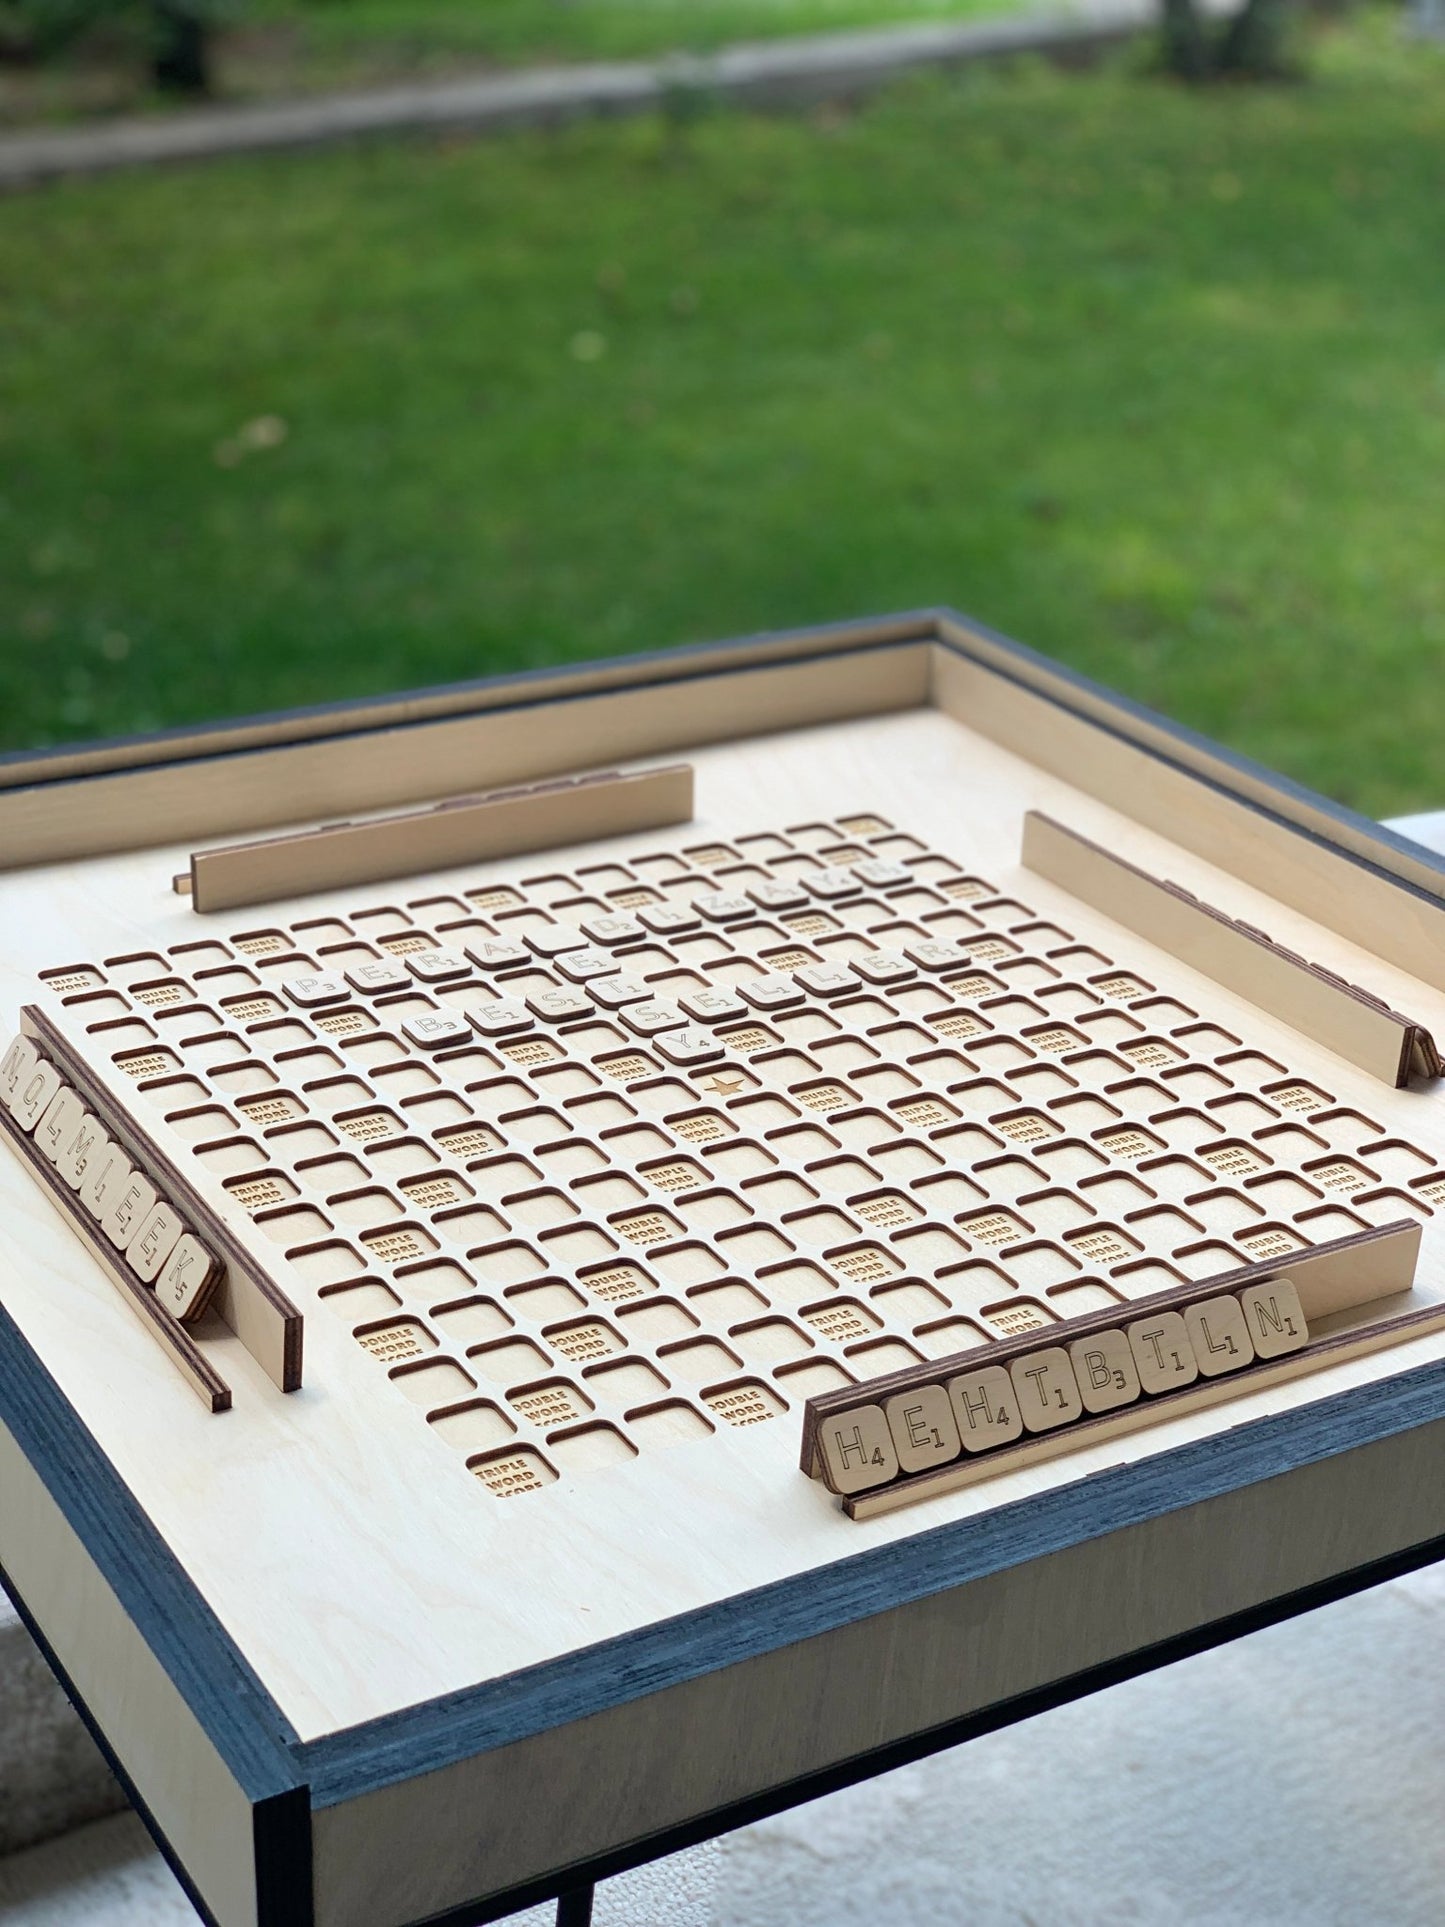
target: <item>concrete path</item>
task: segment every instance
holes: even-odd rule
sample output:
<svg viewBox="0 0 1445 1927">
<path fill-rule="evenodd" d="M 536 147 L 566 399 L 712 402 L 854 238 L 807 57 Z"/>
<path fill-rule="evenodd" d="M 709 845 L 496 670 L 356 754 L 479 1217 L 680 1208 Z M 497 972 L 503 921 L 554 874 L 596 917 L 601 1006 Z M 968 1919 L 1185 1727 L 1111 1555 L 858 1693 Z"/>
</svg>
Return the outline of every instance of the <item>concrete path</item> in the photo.
<svg viewBox="0 0 1445 1927">
<path fill-rule="evenodd" d="M 573 65 L 300 98 L 252 106 L 216 107 L 0 136 L 0 187 L 20 187 L 71 173 L 94 173 L 143 164 L 328 144 L 401 131 L 496 130 L 662 108 L 682 94 L 752 105 L 791 105 L 862 94 L 918 68 L 1033 53 L 1056 56 L 1080 54 L 1153 28 L 1157 22 L 1157 0 L 1074 0 L 1066 7 L 968 22 L 938 23 L 738 44 L 706 57 L 674 56 L 649 62 Z M 1204 0 L 1208 12 L 1228 12 L 1234 0 Z"/>
</svg>

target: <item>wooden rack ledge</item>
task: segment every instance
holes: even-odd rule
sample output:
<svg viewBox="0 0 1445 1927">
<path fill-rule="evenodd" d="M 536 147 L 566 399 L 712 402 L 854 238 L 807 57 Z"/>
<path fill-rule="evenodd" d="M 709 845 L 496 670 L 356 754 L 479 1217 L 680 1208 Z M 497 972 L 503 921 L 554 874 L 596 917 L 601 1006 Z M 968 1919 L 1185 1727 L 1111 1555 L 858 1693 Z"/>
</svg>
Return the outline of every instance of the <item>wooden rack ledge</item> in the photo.
<svg viewBox="0 0 1445 1927">
<path fill-rule="evenodd" d="M 173 879 L 177 894 L 189 895 L 196 912 L 213 912 L 487 860 L 689 822 L 694 814 L 693 766 L 676 764 L 634 773 L 607 771 L 451 799 L 420 809 L 303 831 L 192 853 L 189 870 Z"/>
<path fill-rule="evenodd" d="M 1284 948 L 1262 932 L 1205 903 L 1180 886 L 1139 869 L 1044 814 L 1025 814 L 1021 861 L 1028 868 L 1316 1042 L 1391 1085 L 1404 1088 L 1412 1075 L 1432 1079 L 1441 1075 L 1441 1059 L 1429 1030 L 1359 987 Z"/>
</svg>

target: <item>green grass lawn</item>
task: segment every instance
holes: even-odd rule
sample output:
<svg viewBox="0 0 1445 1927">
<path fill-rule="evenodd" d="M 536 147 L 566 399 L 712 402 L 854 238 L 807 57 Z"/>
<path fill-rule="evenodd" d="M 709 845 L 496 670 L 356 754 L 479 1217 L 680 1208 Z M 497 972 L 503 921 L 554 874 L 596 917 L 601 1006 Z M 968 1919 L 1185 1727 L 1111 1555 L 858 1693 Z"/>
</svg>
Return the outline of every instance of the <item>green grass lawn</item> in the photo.
<svg viewBox="0 0 1445 1927">
<path fill-rule="evenodd" d="M 1445 58 L 1397 45 L 1393 15 L 1324 37 L 1308 85 L 1189 94 L 1118 69 L 1083 77 L 1038 70 L 912 84 L 852 117 L 647 119 L 481 143 L 400 144 L 70 184 L 0 203 L 0 724 L 9 745 L 116 731 L 946 600 L 1369 811 L 1445 800 L 1445 274 Z"/>
</svg>

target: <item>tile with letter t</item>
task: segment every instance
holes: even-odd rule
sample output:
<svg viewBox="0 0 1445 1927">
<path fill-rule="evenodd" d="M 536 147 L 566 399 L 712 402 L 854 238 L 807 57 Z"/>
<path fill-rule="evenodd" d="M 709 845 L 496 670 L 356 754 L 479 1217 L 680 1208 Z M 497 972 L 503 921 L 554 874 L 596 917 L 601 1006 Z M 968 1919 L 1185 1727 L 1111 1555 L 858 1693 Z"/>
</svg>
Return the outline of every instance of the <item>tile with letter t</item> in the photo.
<svg viewBox="0 0 1445 1927">
<path fill-rule="evenodd" d="M 843 1495 L 860 1491 L 885 1483 L 898 1474 L 898 1461 L 889 1424 L 881 1406 L 867 1403 L 840 1414 L 830 1414 L 818 1427 L 817 1440 L 831 1488 Z"/>
<path fill-rule="evenodd" d="M 956 1376 L 949 1381 L 947 1389 L 963 1447 L 969 1452 L 978 1453 L 1018 1439 L 1023 1429 L 1012 1381 L 1007 1371 L 999 1366 L 986 1366 Z"/>
<path fill-rule="evenodd" d="M 1249 1285 L 1238 1294 L 1241 1307 L 1256 1354 L 1261 1360 L 1283 1355 L 1303 1348 L 1309 1341 L 1308 1326 L 1295 1289 L 1286 1277 Z"/>
<path fill-rule="evenodd" d="M 1127 1327 L 1127 1334 L 1143 1391 L 1153 1396 L 1179 1389 L 1193 1382 L 1198 1375 L 1198 1368 L 1184 1319 L 1176 1312 L 1165 1311 L 1135 1321 Z"/>
<path fill-rule="evenodd" d="M 1141 1391 L 1140 1379 L 1129 1340 L 1122 1330 L 1108 1330 L 1073 1342 L 1068 1349 L 1083 1405 L 1092 1414 L 1102 1413 L 1137 1400 Z"/>
<path fill-rule="evenodd" d="M 960 1436 L 947 1392 L 939 1385 L 925 1385 L 914 1391 L 898 1394 L 887 1400 L 885 1410 L 899 1465 L 906 1474 L 920 1472 L 956 1459 L 960 1448 Z"/>
<path fill-rule="evenodd" d="M 1008 1368 L 1024 1427 L 1031 1432 L 1045 1431 L 1069 1423 L 1082 1415 L 1083 1405 L 1068 1353 L 1062 1347 L 1052 1347 L 1015 1359 Z"/>
</svg>

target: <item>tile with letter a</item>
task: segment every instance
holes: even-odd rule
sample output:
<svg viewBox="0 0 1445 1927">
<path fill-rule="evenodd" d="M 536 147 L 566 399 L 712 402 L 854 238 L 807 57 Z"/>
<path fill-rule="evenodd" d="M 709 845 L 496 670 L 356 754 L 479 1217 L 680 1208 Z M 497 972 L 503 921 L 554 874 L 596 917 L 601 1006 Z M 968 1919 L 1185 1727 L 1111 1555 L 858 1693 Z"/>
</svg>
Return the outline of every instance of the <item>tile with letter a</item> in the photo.
<svg viewBox="0 0 1445 1927">
<path fill-rule="evenodd" d="M 158 1202 L 137 1229 L 127 1248 L 127 1261 L 142 1281 L 148 1284 L 154 1283 L 184 1231 L 184 1225 L 175 1210 L 166 1202 Z"/>
<path fill-rule="evenodd" d="M 221 1268 L 213 1256 L 192 1233 L 186 1232 L 180 1238 L 158 1274 L 155 1288 L 158 1301 L 177 1319 L 186 1321 L 201 1316 L 221 1275 Z"/>
<path fill-rule="evenodd" d="M 1309 1335 L 1307 1323 L 1294 1287 L 1286 1277 L 1245 1287 L 1239 1294 L 1239 1300 L 1257 1356 L 1263 1359 L 1279 1356 L 1301 1349 L 1308 1343 Z"/>
<path fill-rule="evenodd" d="M 1041 1351 L 1027 1354 L 1011 1363 L 1009 1370 L 1024 1427 L 1031 1432 L 1050 1430 L 1081 1417 L 1083 1405 L 1068 1353 L 1062 1347 L 1052 1347 Z"/>
<path fill-rule="evenodd" d="M 1127 1334 L 1143 1390 L 1154 1396 L 1181 1388 L 1193 1382 L 1199 1372 L 1184 1320 L 1178 1313 L 1165 1311 L 1135 1321 L 1127 1327 Z"/>
<path fill-rule="evenodd" d="M 1068 1348 L 1083 1405 L 1091 1413 L 1101 1413 L 1132 1402 L 1140 1396 L 1140 1380 L 1128 1339 L 1122 1330 L 1109 1330 L 1073 1342 Z"/>
<path fill-rule="evenodd" d="M 1008 1372 L 999 1366 L 986 1366 L 956 1376 L 949 1381 L 947 1389 L 963 1447 L 971 1453 L 978 1453 L 1019 1438 L 1023 1429 L 1016 1396 Z"/>
<path fill-rule="evenodd" d="M 947 1393 L 941 1385 L 931 1385 L 887 1399 L 885 1410 L 899 1465 L 905 1473 L 921 1472 L 956 1458 L 960 1448 L 959 1432 Z"/>
<path fill-rule="evenodd" d="M 843 1495 L 881 1485 L 898 1474 L 898 1462 L 888 1421 L 881 1407 L 866 1403 L 840 1414 L 829 1415 L 818 1429 L 818 1443 L 830 1488 Z"/>
</svg>

